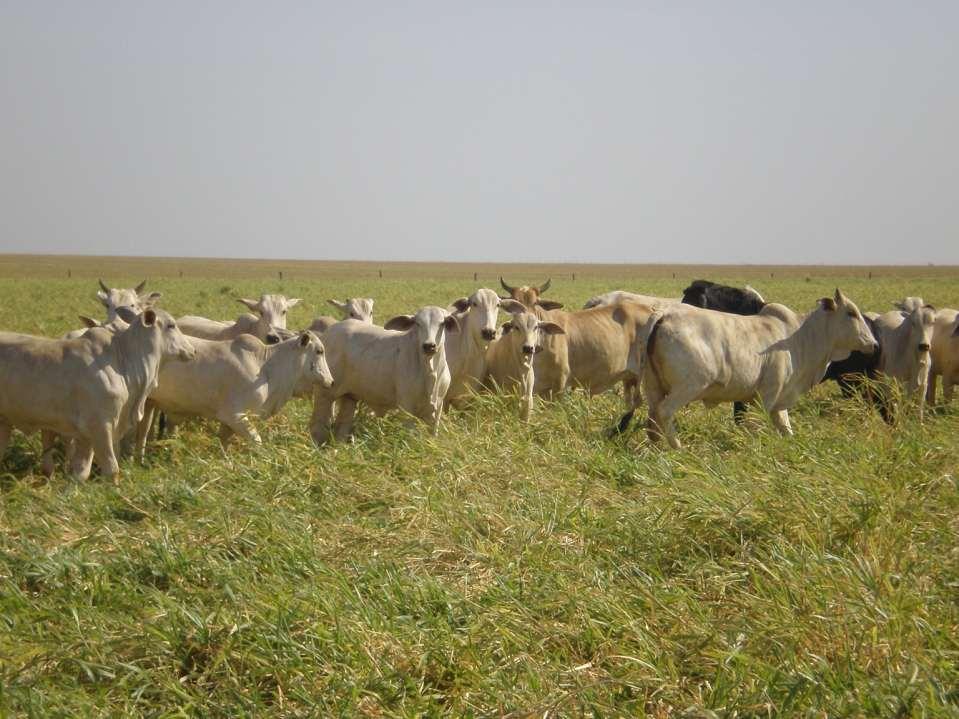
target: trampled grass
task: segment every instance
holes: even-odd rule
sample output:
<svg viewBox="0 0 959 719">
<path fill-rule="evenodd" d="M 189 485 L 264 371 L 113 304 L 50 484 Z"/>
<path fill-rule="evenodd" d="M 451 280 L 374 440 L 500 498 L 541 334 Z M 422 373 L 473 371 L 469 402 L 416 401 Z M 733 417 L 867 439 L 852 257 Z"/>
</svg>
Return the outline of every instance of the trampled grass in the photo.
<svg viewBox="0 0 959 719">
<path fill-rule="evenodd" d="M 729 408 L 690 407 L 679 415 L 684 450 L 650 449 L 639 431 L 611 442 L 602 435 L 621 409 L 615 394 L 588 400 L 579 393 L 536 407 L 529 426 L 518 421 L 514 397 L 483 396 L 448 417 L 438 438 L 407 429 L 396 419 L 361 418 L 355 444 L 317 451 L 305 431 L 310 407 L 299 401 L 261 428 L 267 446 L 222 457 L 212 427 L 186 426 L 154 449 L 146 468 L 124 460 L 121 486 L 38 476 L 38 440 L 19 435 L 3 463 L 0 489 L 0 713 L 39 716 L 317 716 L 772 715 L 955 716 L 959 710 L 959 406 L 939 409 L 920 427 L 908 413 L 891 429 L 866 405 L 821 386 L 793 411 L 794 439 L 780 438 L 758 414 L 752 431 L 734 428 Z M 291 327 L 323 313 L 327 296 L 372 295 L 378 321 L 427 303 L 443 304 L 480 286 L 494 287 L 497 272 L 472 280 L 472 266 L 434 276 L 333 275 L 323 279 L 241 276 L 225 265 L 217 276 L 148 276 L 171 312 L 231 317 L 243 310 L 233 297 L 277 290 L 306 300 L 292 312 Z M 837 284 L 864 309 L 881 310 L 906 293 L 943 306 L 959 306 L 959 282 L 940 268 L 885 276 L 804 270 L 763 282 L 747 269 L 720 268 L 713 278 L 754 284 L 768 298 L 805 310 Z M 0 280 L 0 327 L 53 335 L 75 326 L 75 313 L 100 315 L 91 278 L 31 272 L 27 261 L 19 276 Z M 594 293 L 619 288 L 675 296 L 691 275 L 589 273 L 586 268 L 572 281 L 555 278 L 550 296 L 576 307 Z M 148 266 L 113 276 L 106 261 L 98 269 L 114 287 L 136 283 Z M 508 282 L 543 281 L 505 267 Z"/>
</svg>

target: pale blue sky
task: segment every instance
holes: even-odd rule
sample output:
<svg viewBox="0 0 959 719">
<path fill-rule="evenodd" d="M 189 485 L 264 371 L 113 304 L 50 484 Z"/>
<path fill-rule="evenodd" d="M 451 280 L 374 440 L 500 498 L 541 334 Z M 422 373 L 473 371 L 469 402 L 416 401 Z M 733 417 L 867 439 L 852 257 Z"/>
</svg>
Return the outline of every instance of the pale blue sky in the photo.
<svg viewBox="0 0 959 719">
<path fill-rule="evenodd" d="M 209 256 L 406 260 L 844 263 L 959 263 L 959 2 L 654 2 L 588 3 L 362 2 L 0 1 L 0 251 Z"/>
</svg>

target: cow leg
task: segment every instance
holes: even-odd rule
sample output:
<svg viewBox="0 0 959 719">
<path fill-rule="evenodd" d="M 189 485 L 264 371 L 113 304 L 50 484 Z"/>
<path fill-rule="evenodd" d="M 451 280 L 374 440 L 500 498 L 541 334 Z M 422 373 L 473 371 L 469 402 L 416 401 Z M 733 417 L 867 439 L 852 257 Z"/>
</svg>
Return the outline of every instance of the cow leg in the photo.
<svg viewBox="0 0 959 719">
<path fill-rule="evenodd" d="M 352 434 L 357 402 L 353 397 L 345 396 L 338 401 L 338 409 L 335 421 L 333 427 L 333 433 L 337 442 L 348 442 Z"/>
<path fill-rule="evenodd" d="M 4 457 L 7 447 L 8 447 L 12 432 L 12 426 L 5 423 L 0 423 L 0 461 Z"/>
<path fill-rule="evenodd" d="M 334 403 L 333 398 L 317 389 L 314 392 L 314 403 L 313 410 L 310 422 L 310 430 L 312 438 L 317 446 L 322 446 L 329 442 L 331 438 L 331 422 L 333 413 Z"/>
<path fill-rule="evenodd" d="M 934 374 L 930 371 L 927 388 L 926 389 L 925 399 L 928 405 L 935 406 L 937 381 L 938 375 Z"/>
<path fill-rule="evenodd" d="M 155 404 L 148 400 L 145 405 L 144 414 L 136 429 L 136 438 L 135 459 L 140 464 L 144 464 L 145 454 L 145 449 L 155 415 Z"/>
<path fill-rule="evenodd" d="M 101 430 L 94 432 L 91 443 L 93 451 L 101 472 L 105 478 L 115 482 L 119 481 L 119 465 L 115 454 L 113 436 L 113 427 L 106 424 Z"/>
<path fill-rule="evenodd" d="M 46 430 L 41 431 L 42 454 L 41 463 L 41 471 L 47 478 L 52 477 L 55 471 L 55 460 L 54 456 L 57 434 Z"/>
<path fill-rule="evenodd" d="M 788 414 L 788 410 L 784 409 L 780 410 L 775 410 L 770 413 L 771 420 L 776 429 L 784 436 L 792 436 L 793 432 Z"/>
<path fill-rule="evenodd" d="M 660 408 L 665 396 L 665 391 L 657 379 L 652 375 L 648 375 L 644 383 L 644 388 L 648 407 L 647 430 L 647 438 L 652 443 L 656 443 L 663 437 L 661 429 Z M 621 427 L 623 423 L 621 419 Z"/>
<path fill-rule="evenodd" d="M 84 481 L 89 478 L 92 466 L 94 455 L 94 451 L 91 445 L 86 440 L 80 439 L 72 439 L 68 448 L 68 458 L 69 474 L 72 479 L 79 481 Z"/>
<path fill-rule="evenodd" d="M 734 401 L 733 412 L 734 423 L 737 425 L 742 425 L 745 419 L 748 406 L 746 402 L 739 401 L 735 402 Z"/>
<path fill-rule="evenodd" d="M 952 399 L 955 384 L 953 376 L 948 378 L 943 374 L 943 400 L 947 405 Z"/>
<path fill-rule="evenodd" d="M 260 436 L 254 426 L 246 416 L 242 415 L 228 417 L 221 417 L 220 419 L 222 426 L 228 427 L 234 434 L 251 443 L 257 445 L 261 445 L 262 441 Z M 225 451 L 230 437 L 225 438 L 222 429 L 220 436 Z"/>
</svg>

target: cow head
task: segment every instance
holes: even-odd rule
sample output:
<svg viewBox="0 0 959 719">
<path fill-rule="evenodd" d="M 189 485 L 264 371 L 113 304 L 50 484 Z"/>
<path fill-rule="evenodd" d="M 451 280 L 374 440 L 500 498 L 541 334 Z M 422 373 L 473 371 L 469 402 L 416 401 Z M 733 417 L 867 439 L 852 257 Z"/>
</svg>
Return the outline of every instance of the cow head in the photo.
<svg viewBox="0 0 959 719">
<path fill-rule="evenodd" d="M 415 315 L 400 315 L 391 319 L 384 325 L 385 329 L 412 333 L 416 335 L 418 345 L 423 355 L 427 358 L 431 358 L 439 352 L 444 351 L 445 333 L 459 330 L 459 323 L 456 317 L 439 307 L 429 306 L 418 310 Z"/>
<path fill-rule="evenodd" d="M 936 309 L 932 305 L 922 304 L 911 312 L 907 320 L 910 324 L 910 342 L 921 357 L 930 352 L 936 317 Z"/>
<path fill-rule="evenodd" d="M 522 355 L 524 362 L 530 361 L 534 355 L 542 350 L 542 342 L 545 335 L 565 334 L 564 329 L 554 322 L 540 320 L 530 312 L 523 311 L 514 313 L 510 321 L 503 325 L 502 329 L 504 337 L 508 335 L 512 337 L 512 341 Z"/>
<path fill-rule="evenodd" d="M 263 294 L 258 301 L 239 297 L 238 301 L 260 317 L 262 325 L 272 328 L 286 329 L 288 310 L 300 303 L 300 298 L 287 298 L 283 295 L 273 294 Z"/>
<path fill-rule="evenodd" d="M 858 351 L 871 356 L 878 348 L 878 344 L 865 320 L 856 305 L 842 294 L 838 287 L 833 298 L 826 297 L 819 300 L 819 310 L 825 319 L 826 332 L 832 348 L 830 361 L 840 361 L 847 358 L 852 351 Z"/>
<path fill-rule="evenodd" d="M 501 298 L 491 289 L 479 289 L 467 298 L 459 298 L 450 304 L 459 312 L 465 315 L 463 322 L 466 326 L 462 331 L 469 332 L 476 344 L 486 344 L 496 338 L 497 330 L 498 311 L 501 309 L 506 312 L 524 311 L 524 306 L 515 300 Z"/>
<path fill-rule="evenodd" d="M 135 314 L 139 314 L 149 307 L 153 307 L 162 295 L 158 292 L 152 292 L 147 295 L 142 294 L 146 284 L 145 280 L 132 289 L 108 288 L 100 278 L 99 283 L 100 289 L 97 293 L 97 297 L 107 310 L 107 321 L 112 322 L 118 315 L 117 310 L 122 307 L 133 310 Z"/>
<path fill-rule="evenodd" d="M 509 298 L 519 302 L 531 311 L 535 306 L 547 310 L 559 309 L 563 307 L 562 303 L 545 300 L 541 300 L 540 296 L 548 290 L 551 284 L 551 277 L 540 287 L 528 286 L 514 287 L 509 285 L 500 276 L 500 281 L 503 288 L 509 294 Z"/>
<path fill-rule="evenodd" d="M 308 364 L 310 381 L 326 389 L 332 388 L 334 381 L 325 354 L 325 348 L 321 340 L 311 331 L 300 332 L 296 338 L 288 341 L 296 342 L 298 349 L 305 354 Z"/>
<path fill-rule="evenodd" d="M 333 299 L 327 300 L 328 304 L 332 305 L 341 311 L 344 319 L 353 319 L 368 324 L 372 324 L 373 320 L 373 310 L 374 300 L 370 298 L 348 298 L 343 302 Z"/>
<path fill-rule="evenodd" d="M 128 308 L 119 308 L 118 313 L 121 319 L 130 323 L 130 330 L 137 331 L 146 331 L 154 333 L 158 339 L 162 359 L 177 359 L 181 361 L 189 361 L 195 358 L 196 350 L 194 346 L 186 336 L 181 333 L 173 317 L 168 313 L 158 309 L 148 308 L 138 315 Z"/>
</svg>

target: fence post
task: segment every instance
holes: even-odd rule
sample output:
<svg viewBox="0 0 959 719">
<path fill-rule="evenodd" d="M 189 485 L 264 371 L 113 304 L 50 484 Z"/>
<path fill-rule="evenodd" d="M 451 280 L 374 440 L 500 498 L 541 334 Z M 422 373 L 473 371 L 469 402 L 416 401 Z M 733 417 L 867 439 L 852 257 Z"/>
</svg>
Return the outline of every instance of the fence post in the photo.
<svg viewBox="0 0 959 719">
<path fill-rule="evenodd" d="M 473 274 L 473 278 L 474 282 L 477 281 L 477 274 L 475 271 Z"/>
<path fill-rule="evenodd" d="M 72 273 L 71 269 L 68 268 L 67 273 L 67 277 L 70 278 L 72 277 Z"/>
<path fill-rule="evenodd" d="M 278 273 L 279 279 L 281 282 L 283 279 L 283 272 L 281 269 Z"/>
</svg>

